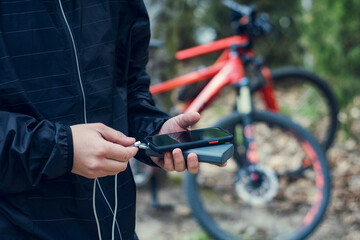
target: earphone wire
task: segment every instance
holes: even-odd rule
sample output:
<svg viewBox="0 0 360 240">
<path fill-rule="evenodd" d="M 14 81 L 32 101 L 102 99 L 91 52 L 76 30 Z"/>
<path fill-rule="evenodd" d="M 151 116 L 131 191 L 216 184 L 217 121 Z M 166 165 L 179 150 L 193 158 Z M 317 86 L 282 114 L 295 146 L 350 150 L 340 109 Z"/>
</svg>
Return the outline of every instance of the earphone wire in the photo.
<svg viewBox="0 0 360 240">
<path fill-rule="evenodd" d="M 102 188 L 98 180 L 97 183 L 101 193 L 102 193 L 103 196 L 112 214 L 114 214 L 114 213 L 110 205 L 110 204 L 105 196 Z M 119 225 L 118 224 L 117 220 L 115 221 L 116 223 L 117 229 L 121 239 L 122 239 Z"/>
<path fill-rule="evenodd" d="M 96 194 L 96 186 L 97 178 L 94 179 L 93 192 L 93 211 L 95 218 L 98 232 L 99 240 L 102 240 L 101 233 L 100 225 L 99 222 L 98 217 L 96 211 L 96 202 L 95 198 Z"/>
<path fill-rule="evenodd" d="M 114 187 L 115 203 L 113 216 L 112 231 L 112 240 L 114 240 L 115 227 L 117 211 L 118 203 L 117 185 L 117 175 L 118 177 L 117 173 L 114 178 L 115 180 Z M 121 232 L 120 234 L 120 239 L 122 239 Z"/>
<path fill-rule="evenodd" d="M 94 198 L 95 194 L 96 182 L 99 187 L 100 191 L 104 198 L 109 208 L 113 215 L 112 232 L 112 240 L 114 240 L 115 234 L 115 224 L 116 224 L 120 238 L 122 240 L 122 236 L 121 233 L 120 228 L 116 219 L 118 204 L 117 184 L 117 175 L 115 175 L 114 179 L 115 183 L 114 184 L 114 189 L 115 201 L 114 212 L 112 209 L 105 195 L 100 184 L 99 180 L 96 178 L 94 182 L 94 186 L 93 205 L 93 209 L 97 225 L 99 237 L 99 240 L 102 240 L 101 235 L 100 226 L 96 212 L 95 197 Z"/>
</svg>

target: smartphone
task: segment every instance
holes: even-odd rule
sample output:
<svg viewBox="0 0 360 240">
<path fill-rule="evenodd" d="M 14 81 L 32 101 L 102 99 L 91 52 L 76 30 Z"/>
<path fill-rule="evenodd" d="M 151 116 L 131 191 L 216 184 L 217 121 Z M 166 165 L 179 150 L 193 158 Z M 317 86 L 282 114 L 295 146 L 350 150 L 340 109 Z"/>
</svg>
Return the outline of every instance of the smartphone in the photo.
<svg viewBox="0 0 360 240">
<path fill-rule="evenodd" d="M 157 135 L 149 136 L 145 138 L 151 149 L 157 152 L 161 153 L 171 151 L 176 148 L 185 149 L 195 148 L 224 143 L 228 142 L 233 140 L 233 135 L 223 129 L 219 127 L 212 127 L 210 128 L 205 128 L 186 131 Z"/>
</svg>

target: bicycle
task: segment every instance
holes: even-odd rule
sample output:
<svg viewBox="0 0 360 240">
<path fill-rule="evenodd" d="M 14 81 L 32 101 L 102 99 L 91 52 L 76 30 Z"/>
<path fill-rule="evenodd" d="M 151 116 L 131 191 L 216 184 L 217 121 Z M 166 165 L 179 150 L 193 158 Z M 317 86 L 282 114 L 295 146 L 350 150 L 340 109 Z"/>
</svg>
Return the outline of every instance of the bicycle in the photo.
<svg viewBox="0 0 360 240">
<path fill-rule="evenodd" d="M 338 108 L 335 96 L 328 84 L 318 76 L 308 71 L 295 67 L 284 67 L 272 70 L 265 66 L 260 58 L 256 56 L 253 48 L 255 39 L 264 35 L 271 31 L 271 26 L 264 14 L 256 15 L 255 7 L 251 6 L 240 5 L 231 0 L 223 0 L 224 5 L 232 10 L 233 26 L 236 32 L 236 36 L 230 37 L 207 44 L 194 47 L 177 52 L 176 57 L 179 61 L 223 50 L 223 52 L 213 65 L 207 67 L 203 67 L 193 72 L 167 81 L 163 83 L 152 85 L 149 90 L 155 95 L 167 91 L 168 87 L 179 88 L 183 82 L 189 83 L 179 91 L 178 101 L 185 103 L 179 112 L 186 108 L 201 91 L 208 82 L 211 76 L 222 69 L 222 66 L 229 56 L 229 49 L 225 46 L 230 42 L 239 45 L 239 52 L 243 65 L 251 77 L 251 81 L 250 86 L 252 95 L 260 95 L 256 104 L 257 108 L 264 109 L 275 112 L 279 112 L 290 117 L 295 121 L 299 123 L 312 133 L 319 142 L 322 148 L 326 151 L 330 148 L 334 140 L 338 125 Z M 296 177 L 301 176 L 308 167 L 305 160 L 302 166 L 288 173 Z"/>
<path fill-rule="evenodd" d="M 224 40 L 220 40 L 197 48 L 198 52 L 191 51 L 191 57 L 219 50 L 225 51 L 215 64 L 203 70 L 199 70 L 175 79 L 151 86 L 150 90 L 154 94 L 167 91 L 196 82 L 211 79 L 194 99 L 190 99 L 185 111 L 196 111 L 201 112 L 225 86 L 232 85 L 237 91 L 236 107 L 231 115 L 222 119 L 216 125 L 234 133 L 236 150 L 233 161 L 229 161 L 228 166 L 224 169 L 207 165 L 201 166 L 201 171 L 195 175 L 185 174 L 184 189 L 194 216 L 206 232 L 215 239 L 263 239 L 280 237 L 286 239 L 303 239 L 309 236 L 316 228 L 324 217 L 330 198 L 330 175 L 324 153 L 315 139 L 299 125 L 281 115 L 268 112 L 256 112 L 251 101 L 251 92 L 254 88 L 245 73 L 243 58 L 240 54 L 249 47 L 249 39 L 245 36 L 236 36 Z M 292 177 L 294 172 L 303 167 L 306 161 L 306 169 L 300 177 Z M 255 213 L 260 219 L 253 218 Z"/>
<path fill-rule="evenodd" d="M 182 60 L 218 51 L 225 48 L 221 45 L 225 43 L 238 40 L 242 37 L 239 44 L 243 44 L 240 50 L 245 67 L 249 70 L 251 77 L 251 93 L 254 95 L 260 95 L 260 101 L 256 101 L 256 107 L 260 109 L 264 109 L 275 112 L 280 112 L 290 117 L 310 131 L 320 143 L 322 148 L 326 151 L 330 148 L 334 140 L 338 125 L 338 108 L 336 98 L 328 84 L 318 76 L 306 70 L 295 67 L 284 67 L 272 70 L 265 66 L 260 58 L 255 55 L 254 48 L 254 40 L 270 32 L 271 27 L 266 17 L 262 13 L 258 18 L 255 12 L 255 8 L 238 4 L 232 1 L 224 1 L 224 4 L 232 10 L 233 25 L 237 36 L 221 40 L 217 42 L 179 51 L 176 56 L 178 60 Z M 173 79 L 166 81 L 169 84 L 175 84 L 174 88 L 179 88 L 182 81 L 191 83 L 182 88 L 179 93 L 177 98 L 178 102 L 184 103 L 182 108 L 174 111 L 173 115 L 183 112 L 186 107 L 200 92 L 208 82 L 211 75 L 221 69 L 221 64 L 228 55 L 228 49 L 226 49 L 213 65 L 208 67 L 203 67 L 192 73 Z M 157 84 L 150 87 L 152 94 L 156 95 L 168 90 L 166 84 Z M 150 48 L 162 48 L 164 44 L 160 41 L 152 39 L 150 43 Z M 141 178 L 145 183 L 151 174 L 151 170 L 147 169 L 145 177 L 139 176 L 138 181 L 138 185 L 143 185 Z M 304 166 L 291 173 L 295 176 L 297 175 L 301 176 L 307 167 L 305 161 Z M 198 76 L 194 78 L 194 74 L 198 74 Z"/>
<path fill-rule="evenodd" d="M 222 68 L 221 63 L 227 58 L 229 50 L 222 45 L 228 41 L 233 41 L 243 45 L 239 50 L 244 65 L 251 79 L 251 91 L 253 95 L 258 94 L 260 98 L 256 103 L 256 107 L 275 112 L 280 112 L 290 117 L 310 131 L 320 143 L 323 149 L 327 151 L 333 143 L 338 126 L 338 109 L 336 97 L 326 81 L 313 73 L 297 67 L 283 67 L 273 70 L 263 65 L 262 59 L 255 54 L 254 47 L 255 40 L 271 32 L 271 26 L 265 14 L 261 14 L 257 15 L 255 7 L 242 5 L 230 0 L 226 0 L 222 3 L 233 11 L 231 13 L 232 25 L 235 32 L 235 36 L 217 41 L 212 43 L 194 47 L 177 52 L 176 57 L 179 60 L 183 60 L 225 49 L 215 63 L 208 67 L 201 68 L 198 72 L 204 72 L 205 74 L 195 80 L 188 80 L 186 75 L 177 79 L 179 82 L 184 81 L 193 81 L 194 83 L 183 88 L 178 95 L 178 100 L 182 102 L 189 103 L 200 93 L 207 81 L 199 78 L 210 79 L 205 75 Z M 152 88 L 153 94 L 158 94 L 161 90 L 161 85 L 157 85 Z"/>
</svg>

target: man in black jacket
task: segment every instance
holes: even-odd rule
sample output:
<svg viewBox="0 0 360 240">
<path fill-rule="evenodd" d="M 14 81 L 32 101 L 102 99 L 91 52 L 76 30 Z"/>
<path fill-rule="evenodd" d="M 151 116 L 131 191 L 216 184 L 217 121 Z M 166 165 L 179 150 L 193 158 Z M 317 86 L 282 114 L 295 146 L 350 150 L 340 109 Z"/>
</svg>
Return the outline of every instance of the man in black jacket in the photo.
<svg viewBox="0 0 360 240">
<path fill-rule="evenodd" d="M 135 239 L 135 186 L 128 164 L 129 158 L 136 156 L 149 164 L 155 164 L 169 171 L 185 171 L 185 161 L 179 148 L 165 155 L 164 159 L 151 159 L 132 145 L 136 139 L 140 140 L 150 134 L 171 132 L 185 129 L 199 120 L 199 114 L 193 113 L 179 116 L 171 119 L 155 107 L 148 88 L 150 81 L 145 71 L 149 38 L 149 22 L 147 13 L 142 0 L 89 0 L 85 1 L 67 0 L 32 0 L 12 1 L 0 1 L 0 239 Z M 194 153 L 187 158 L 187 170 L 195 174 L 198 170 L 198 160 Z"/>
</svg>

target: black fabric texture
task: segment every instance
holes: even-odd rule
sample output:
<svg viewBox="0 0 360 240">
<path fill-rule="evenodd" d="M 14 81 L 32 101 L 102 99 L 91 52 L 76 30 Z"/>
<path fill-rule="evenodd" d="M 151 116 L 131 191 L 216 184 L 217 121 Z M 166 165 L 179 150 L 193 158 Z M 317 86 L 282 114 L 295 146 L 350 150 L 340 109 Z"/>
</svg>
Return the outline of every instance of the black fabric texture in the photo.
<svg viewBox="0 0 360 240">
<path fill-rule="evenodd" d="M 142 0 L 88 0 L 84 1 L 66 0 L 34 0 L 12 1 L 0 1 L 0 239 L 98 239 L 97 229 L 92 207 L 93 180 L 72 174 L 73 156 L 71 125 L 85 123 L 102 123 L 139 140 L 157 131 L 169 116 L 156 108 L 149 92 L 150 79 L 145 69 L 148 58 L 147 52 L 150 35 L 148 15 Z M 118 206 L 117 221 L 123 239 L 133 239 L 135 226 L 135 186 L 130 168 L 118 175 Z M 112 209 L 114 205 L 114 177 L 100 178 L 96 191 L 96 208 L 100 222 L 102 239 L 111 239 Z M 139 153 L 138 158 L 149 164 L 153 163 L 143 153 Z M 116 240 L 121 238 L 116 230 Z"/>
</svg>

